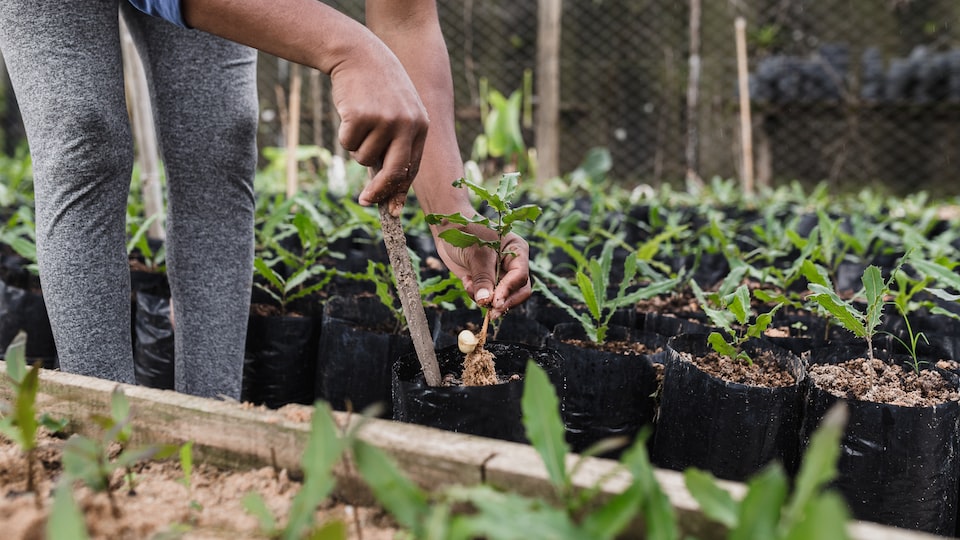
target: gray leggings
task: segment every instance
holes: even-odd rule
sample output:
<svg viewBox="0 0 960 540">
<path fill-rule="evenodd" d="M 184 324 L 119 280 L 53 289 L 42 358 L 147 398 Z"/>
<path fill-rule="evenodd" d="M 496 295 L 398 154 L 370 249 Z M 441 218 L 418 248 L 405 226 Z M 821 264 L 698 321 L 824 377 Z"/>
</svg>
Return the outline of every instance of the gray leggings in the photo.
<svg viewBox="0 0 960 540">
<path fill-rule="evenodd" d="M 118 7 L 127 22 L 146 67 L 168 184 L 167 265 L 176 314 L 176 391 L 208 397 L 223 395 L 239 399 L 252 278 L 254 197 L 252 183 L 256 159 L 257 101 L 255 51 L 197 31 L 186 30 L 147 16 L 118 0 L 1 0 L 0 5 L 0 46 L 21 108 L 34 165 L 38 260 L 43 291 L 63 371 L 130 383 L 134 381 L 130 324 L 130 281 L 125 245 L 125 217 L 134 150 L 125 102 L 118 25 Z"/>
</svg>

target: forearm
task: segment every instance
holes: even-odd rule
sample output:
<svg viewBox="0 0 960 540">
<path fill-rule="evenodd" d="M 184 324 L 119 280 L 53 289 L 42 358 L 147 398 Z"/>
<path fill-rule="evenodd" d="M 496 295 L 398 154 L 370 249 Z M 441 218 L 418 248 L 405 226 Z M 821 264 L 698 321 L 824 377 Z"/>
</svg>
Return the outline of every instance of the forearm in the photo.
<svg viewBox="0 0 960 540">
<path fill-rule="evenodd" d="M 317 0 L 180 0 L 184 20 L 190 27 L 259 49 L 270 54 L 332 74 L 341 63 L 354 56 L 377 54 L 378 41 L 367 28 L 353 19 Z"/>
<path fill-rule="evenodd" d="M 452 187 L 452 182 L 463 175 L 463 165 L 455 132 L 453 83 L 448 54 L 439 23 L 434 0 L 366 0 L 366 24 L 397 56 L 415 85 L 430 118 L 430 122 L 419 172 L 412 186 L 425 213 L 453 213 L 459 211 L 469 215 L 473 210 L 466 190 Z"/>
</svg>

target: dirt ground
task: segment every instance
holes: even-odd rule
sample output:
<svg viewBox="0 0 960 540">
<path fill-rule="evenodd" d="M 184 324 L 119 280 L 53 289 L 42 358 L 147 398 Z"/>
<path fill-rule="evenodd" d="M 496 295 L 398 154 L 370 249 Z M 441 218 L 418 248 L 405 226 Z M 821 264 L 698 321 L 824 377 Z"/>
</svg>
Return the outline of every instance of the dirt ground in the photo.
<svg viewBox="0 0 960 540">
<path fill-rule="evenodd" d="M 109 540 L 134 539 L 225 539 L 238 540 L 268 538 L 260 531 L 257 519 L 244 509 L 241 500 L 249 492 L 259 493 L 280 524 L 284 523 L 293 498 L 301 484 L 290 478 L 287 471 L 267 467 L 254 470 L 232 471 L 201 464 L 194 464 L 189 487 L 183 482 L 184 476 L 178 460 L 144 463 L 136 469 L 135 482 L 132 490 L 119 470 L 114 476 L 111 484 L 119 515 L 114 515 L 107 495 L 78 485 L 74 489 L 74 496 L 85 518 L 91 538 Z M 38 495 L 26 492 L 26 462 L 21 449 L 0 435 L 0 532 L 5 540 L 41 540 L 45 538 L 46 519 L 52 502 L 52 492 L 62 472 L 60 459 L 65 437 L 42 432 L 37 454 L 42 465 L 36 473 Z M 328 501 L 317 512 L 316 523 L 337 519 L 346 523 L 350 539 L 379 540 L 394 538 L 396 531 L 390 518 L 378 509 L 358 507 Z"/>
<path fill-rule="evenodd" d="M 838 365 L 813 365 L 809 370 L 809 374 L 816 384 L 836 396 L 895 405 L 926 407 L 948 402 L 960 400 L 960 396 L 955 387 L 946 381 L 937 371 L 922 369 L 919 376 L 911 370 L 905 370 L 877 359 L 869 360 L 861 358 L 850 360 Z"/>
</svg>

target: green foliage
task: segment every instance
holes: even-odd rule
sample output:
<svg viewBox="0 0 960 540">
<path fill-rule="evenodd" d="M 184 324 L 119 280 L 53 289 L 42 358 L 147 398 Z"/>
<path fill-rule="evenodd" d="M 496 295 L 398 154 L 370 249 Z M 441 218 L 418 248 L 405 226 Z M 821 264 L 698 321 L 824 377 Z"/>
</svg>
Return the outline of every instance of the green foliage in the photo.
<svg viewBox="0 0 960 540">
<path fill-rule="evenodd" d="M 0 207 L 8 208 L 17 206 L 22 207 L 31 207 L 33 203 L 33 176 L 32 161 L 27 144 L 19 145 L 13 157 L 0 152 Z"/>
<path fill-rule="evenodd" d="M 0 403 L 0 433 L 14 442 L 24 454 L 27 464 L 27 491 L 35 492 L 33 471 L 36 465 L 35 450 L 37 446 L 37 432 L 42 425 L 54 433 L 61 430 L 66 426 L 66 420 L 55 420 L 44 413 L 38 418 L 36 408 L 36 399 L 39 388 L 39 378 L 40 364 L 38 363 L 27 369 L 25 353 L 27 335 L 21 331 L 10 344 L 5 352 L 6 378 L 14 396 L 13 403 Z"/>
<path fill-rule="evenodd" d="M 258 236 L 258 253 L 254 261 L 255 275 L 261 279 L 254 282 L 256 286 L 267 293 L 279 304 L 282 314 L 286 314 L 291 302 L 315 293 L 327 285 L 337 273 L 335 269 L 326 267 L 323 259 L 335 257 L 329 248 L 329 243 L 353 230 L 353 225 L 338 228 L 313 204 L 304 197 L 296 196 L 283 202 L 264 220 Z M 283 242 L 289 238 L 295 239 L 297 249 L 288 249 Z"/>
<path fill-rule="evenodd" d="M 314 518 L 317 507 L 328 496 L 335 486 L 333 468 L 341 458 L 346 445 L 345 440 L 340 438 L 329 405 L 317 401 L 311 421 L 311 428 L 306 449 L 301 459 L 301 465 L 304 476 L 302 486 L 294 498 L 284 527 L 278 527 L 276 519 L 269 510 L 261 496 L 254 492 L 247 494 L 242 502 L 246 510 L 258 519 L 262 533 L 271 538 L 277 538 L 285 540 L 298 540 L 302 538 L 321 539 L 346 539 L 346 530 L 342 523 L 316 524 Z"/>
<path fill-rule="evenodd" d="M 126 246 L 128 257 L 138 253 L 144 260 L 144 264 L 152 271 L 165 272 L 166 248 L 164 243 L 155 251 L 151 246 L 147 235 L 151 226 L 160 218 L 160 214 L 155 214 L 144 220 L 139 220 L 128 214 L 127 222 L 128 234 L 129 239 Z"/>
<path fill-rule="evenodd" d="M 523 114 L 524 94 L 522 90 L 516 90 L 508 97 L 496 89 L 489 88 L 485 78 L 481 83 L 481 120 L 483 131 L 474 141 L 472 152 L 472 159 L 479 161 L 490 159 L 498 159 L 509 165 L 515 170 L 526 172 L 529 166 L 526 148 L 522 133 L 521 122 Z"/>
<path fill-rule="evenodd" d="M 86 540 L 90 538 L 82 512 L 74 500 L 71 483 L 67 481 L 61 480 L 54 491 L 53 503 L 50 510 L 45 529 L 45 537 L 49 540 L 71 539 L 76 540 Z"/>
<path fill-rule="evenodd" d="M 134 477 L 132 468 L 138 462 L 149 459 L 164 459 L 173 455 L 178 451 L 179 447 L 172 445 L 157 445 L 140 448 L 132 448 L 128 446 L 132 436 L 132 426 L 130 422 L 130 404 L 121 388 L 117 387 L 111 394 L 110 415 L 95 415 L 90 419 L 101 428 L 102 434 L 98 439 L 74 434 L 64 446 L 62 460 L 65 473 L 70 479 L 80 481 L 95 491 L 107 493 L 114 513 L 118 512 L 110 483 L 113 472 L 117 470 L 124 470 L 129 489 L 133 490 Z M 122 448 L 119 453 L 111 459 L 111 447 L 114 443 Z"/>
<path fill-rule="evenodd" d="M 866 340 L 868 348 L 868 355 L 869 359 L 874 359 L 872 343 L 880 322 L 884 301 L 884 297 L 889 291 L 889 284 L 884 282 L 879 268 L 872 265 L 866 268 L 861 279 L 863 286 L 862 293 L 866 303 L 866 311 L 861 311 L 850 301 L 844 300 L 836 293 L 832 287 L 812 282 L 808 285 L 811 292 L 808 299 L 830 314 L 841 326 L 857 336 Z"/>
<path fill-rule="evenodd" d="M 846 530 L 849 514 L 842 498 L 828 487 L 837 474 L 836 464 L 840 453 L 840 442 L 846 420 L 846 410 L 842 404 L 828 412 L 819 428 L 813 435 L 805 452 L 803 461 L 791 493 L 788 479 L 780 464 L 773 463 L 748 481 L 746 495 L 738 502 L 710 474 L 695 468 L 688 469 L 683 473 L 687 489 L 696 500 L 707 517 L 723 525 L 728 531 L 727 538 L 731 540 L 750 540 L 760 538 L 772 540 L 839 540 L 848 538 Z"/>
<path fill-rule="evenodd" d="M 641 263 L 633 252 L 626 256 L 623 270 L 624 276 L 614 292 L 612 287 L 611 276 L 615 243 L 606 242 L 599 257 L 586 259 L 579 255 L 575 256 L 580 262 L 573 281 L 558 275 L 532 262 L 530 267 L 534 272 L 535 289 L 556 305 L 562 308 L 580 323 L 590 340 L 596 343 L 604 343 L 613 316 L 618 309 L 632 306 L 641 301 L 672 291 L 678 283 L 678 278 L 662 279 L 631 291 L 631 286 L 638 276 Z M 561 298 L 543 280 L 556 287 L 566 298 Z M 585 311 L 577 308 L 584 305 Z"/>
<path fill-rule="evenodd" d="M 32 275 L 38 275 L 34 213 L 32 207 L 22 204 L 3 225 L 0 229 L 0 242 L 10 247 L 21 257 L 28 262 L 25 267 Z"/>
<path fill-rule="evenodd" d="M 711 332 L 708 337 L 708 342 L 716 353 L 724 357 L 745 361 L 752 364 L 752 358 L 742 349 L 749 340 L 761 338 L 771 323 L 773 315 L 782 307 L 782 303 L 778 303 L 767 312 L 754 316 L 750 292 L 746 284 L 738 284 L 743 272 L 730 272 L 717 292 L 705 293 L 694 281 L 690 282 L 702 310 L 707 314 L 713 325 L 719 328 L 722 332 Z M 733 290 L 728 290 L 735 286 Z"/>
</svg>

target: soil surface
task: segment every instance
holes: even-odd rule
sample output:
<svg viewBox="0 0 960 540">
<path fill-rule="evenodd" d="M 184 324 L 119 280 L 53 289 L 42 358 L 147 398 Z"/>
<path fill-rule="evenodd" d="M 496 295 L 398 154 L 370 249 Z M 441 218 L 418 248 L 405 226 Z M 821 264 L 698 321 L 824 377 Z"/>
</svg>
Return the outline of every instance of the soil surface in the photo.
<svg viewBox="0 0 960 540">
<path fill-rule="evenodd" d="M 662 351 L 662 347 L 656 348 L 647 347 L 644 343 L 632 341 L 625 341 L 609 340 L 602 343 L 596 343 L 588 340 L 566 339 L 562 342 L 578 347 L 625 355 L 640 355 L 653 354 Z"/>
<path fill-rule="evenodd" d="M 115 515 L 107 495 L 77 484 L 74 489 L 74 497 L 85 518 L 90 538 L 107 540 L 128 539 L 227 539 L 235 540 L 268 538 L 260 531 L 257 519 L 244 509 L 241 500 L 249 492 L 259 493 L 281 525 L 285 522 L 293 498 L 301 487 L 300 482 L 290 478 L 286 470 L 276 470 L 269 467 L 240 471 L 226 470 L 203 464 L 194 464 L 189 487 L 183 482 L 184 474 L 178 460 L 140 463 L 135 470 L 135 483 L 132 491 L 120 471 L 113 475 L 111 487 L 118 511 Z M 2 539 L 45 539 L 46 520 L 52 503 L 52 491 L 62 473 L 60 458 L 66 436 L 56 436 L 44 431 L 39 436 L 38 456 L 40 464 L 35 472 L 38 495 L 26 492 L 26 461 L 20 449 L 5 437 L 0 437 L 0 528 Z M 338 520 L 347 524 L 349 539 L 384 540 L 393 538 L 397 531 L 391 519 L 379 509 L 352 506 L 328 501 L 317 510 L 315 524 Z"/>
<path fill-rule="evenodd" d="M 814 365 L 809 368 L 810 377 L 821 388 L 839 397 L 903 406 L 923 407 L 934 406 L 951 401 L 960 401 L 960 397 L 955 386 L 946 381 L 937 371 L 922 369 L 919 376 L 913 370 L 906 370 L 897 365 L 893 365 L 877 359 L 858 358 L 835 365 Z"/>
<path fill-rule="evenodd" d="M 778 364 L 775 355 L 767 350 L 752 358 L 752 363 L 723 357 L 712 351 L 703 356 L 695 357 L 687 353 L 680 353 L 681 357 L 693 363 L 703 371 L 720 379 L 741 384 L 771 388 L 787 387 L 796 383 L 795 377 L 790 372 L 785 370 Z"/>
</svg>

